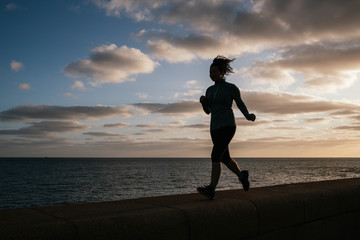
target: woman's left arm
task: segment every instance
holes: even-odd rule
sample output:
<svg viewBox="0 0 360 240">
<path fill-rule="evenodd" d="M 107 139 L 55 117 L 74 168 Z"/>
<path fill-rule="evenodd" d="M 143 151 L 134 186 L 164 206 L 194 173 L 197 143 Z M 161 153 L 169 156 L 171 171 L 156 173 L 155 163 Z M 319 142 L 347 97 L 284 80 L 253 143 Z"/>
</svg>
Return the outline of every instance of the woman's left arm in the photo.
<svg viewBox="0 0 360 240">
<path fill-rule="evenodd" d="M 206 114 L 210 114 L 211 113 L 211 109 L 208 103 L 208 101 L 206 97 L 207 96 L 201 96 L 200 98 L 200 102 L 202 105 L 203 109 Z"/>
<path fill-rule="evenodd" d="M 233 96 L 237 106 L 240 110 L 247 120 L 251 121 L 255 121 L 256 116 L 253 114 L 248 112 L 248 110 L 245 104 L 241 98 L 240 90 L 236 87 L 235 86 Z"/>
</svg>

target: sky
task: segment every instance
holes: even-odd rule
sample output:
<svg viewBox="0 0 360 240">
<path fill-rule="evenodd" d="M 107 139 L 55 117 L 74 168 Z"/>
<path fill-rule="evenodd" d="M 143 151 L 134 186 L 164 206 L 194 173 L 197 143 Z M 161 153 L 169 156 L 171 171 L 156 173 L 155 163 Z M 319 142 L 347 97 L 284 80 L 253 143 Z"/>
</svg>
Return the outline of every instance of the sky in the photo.
<svg viewBox="0 0 360 240">
<path fill-rule="evenodd" d="M 360 88 L 360 1 L 354 0 L 287 0 L 188 0 L 82 0 L 78 1 L 62 0 L 44 1 L 0 0 L 0 157 L 210 157 L 212 145 L 209 132 L 210 117 L 204 113 L 198 99 L 213 83 L 209 77 L 209 66 L 217 55 L 236 58 L 232 65 L 234 72 L 225 79 L 239 87 L 243 101 L 257 117 L 255 122 L 248 122 L 234 103 L 233 107 L 237 124 L 237 131 L 230 147 L 231 157 L 358 157 L 360 153 L 360 97 L 358 93 Z"/>
</svg>

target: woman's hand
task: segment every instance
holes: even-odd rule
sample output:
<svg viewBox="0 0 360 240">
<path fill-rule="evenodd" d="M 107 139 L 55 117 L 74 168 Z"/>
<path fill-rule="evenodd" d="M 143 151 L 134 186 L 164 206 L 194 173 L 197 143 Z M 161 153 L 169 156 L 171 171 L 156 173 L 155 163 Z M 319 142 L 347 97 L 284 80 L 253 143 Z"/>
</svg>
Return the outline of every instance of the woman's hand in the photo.
<svg viewBox="0 0 360 240">
<path fill-rule="evenodd" d="M 202 95 L 200 98 L 200 102 L 201 104 L 205 104 L 207 102 L 207 98 L 206 97 Z"/>
<path fill-rule="evenodd" d="M 208 101 L 206 97 L 207 96 L 201 96 L 200 98 L 200 102 L 202 105 L 202 107 L 204 111 L 206 114 L 210 114 L 211 113 L 211 109 L 209 105 L 208 106 Z"/>
<path fill-rule="evenodd" d="M 255 121 L 256 117 L 255 114 L 251 114 L 253 113 L 249 114 L 247 117 L 247 120 L 251 121 Z"/>
</svg>

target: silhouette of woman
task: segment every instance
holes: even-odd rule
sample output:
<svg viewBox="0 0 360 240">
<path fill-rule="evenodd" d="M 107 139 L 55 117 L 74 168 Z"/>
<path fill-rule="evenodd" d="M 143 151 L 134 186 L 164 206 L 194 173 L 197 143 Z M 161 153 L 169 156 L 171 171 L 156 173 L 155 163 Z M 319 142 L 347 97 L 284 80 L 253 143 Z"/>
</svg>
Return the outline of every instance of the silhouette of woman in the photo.
<svg viewBox="0 0 360 240">
<path fill-rule="evenodd" d="M 240 92 L 237 86 L 231 83 L 225 82 L 225 76 L 233 72 L 230 63 L 236 59 L 229 59 L 222 56 L 217 56 L 213 61 L 210 67 L 210 78 L 216 83 L 209 87 L 206 92 L 206 96 L 201 96 L 200 99 L 204 112 L 211 115 L 210 131 L 213 144 L 213 147 L 211 155 L 212 163 L 211 182 L 209 186 L 203 187 L 198 187 L 197 191 L 210 199 L 215 199 L 215 190 L 221 174 L 221 162 L 225 164 L 228 168 L 238 176 L 239 180 L 242 184 L 245 191 L 249 189 L 250 185 L 248 178 L 249 174 L 247 170 L 241 171 L 237 164 L 230 156 L 228 145 L 231 141 L 236 131 L 236 125 L 232 107 L 233 100 L 235 100 L 237 106 L 248 121 L 255 121 L 256 117 L 254 114 L 248 112 L 247 108 L 241 98 Z"/>
</svg>

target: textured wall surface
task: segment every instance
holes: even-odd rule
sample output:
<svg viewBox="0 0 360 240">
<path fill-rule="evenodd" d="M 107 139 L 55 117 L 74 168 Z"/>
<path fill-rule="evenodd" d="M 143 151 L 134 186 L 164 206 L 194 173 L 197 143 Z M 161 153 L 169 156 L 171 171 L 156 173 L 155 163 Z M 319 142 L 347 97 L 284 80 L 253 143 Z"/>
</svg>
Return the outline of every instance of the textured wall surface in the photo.
<svg viewBox="0 0 360 240">
<path fill-rule="evenodd" d="M 172 239 L 360 239 L 360 179 L 346 179 L 341 180 L 283 185 L 251 189 L 246 193 L 242 189 L 236 190 L 218 191 L 215 200 L 208 200 L 199 194 L 178 195 L 107 202 L 55 206 L 21 209 L 0 210 L 0 239 Z"/>
</svg>

